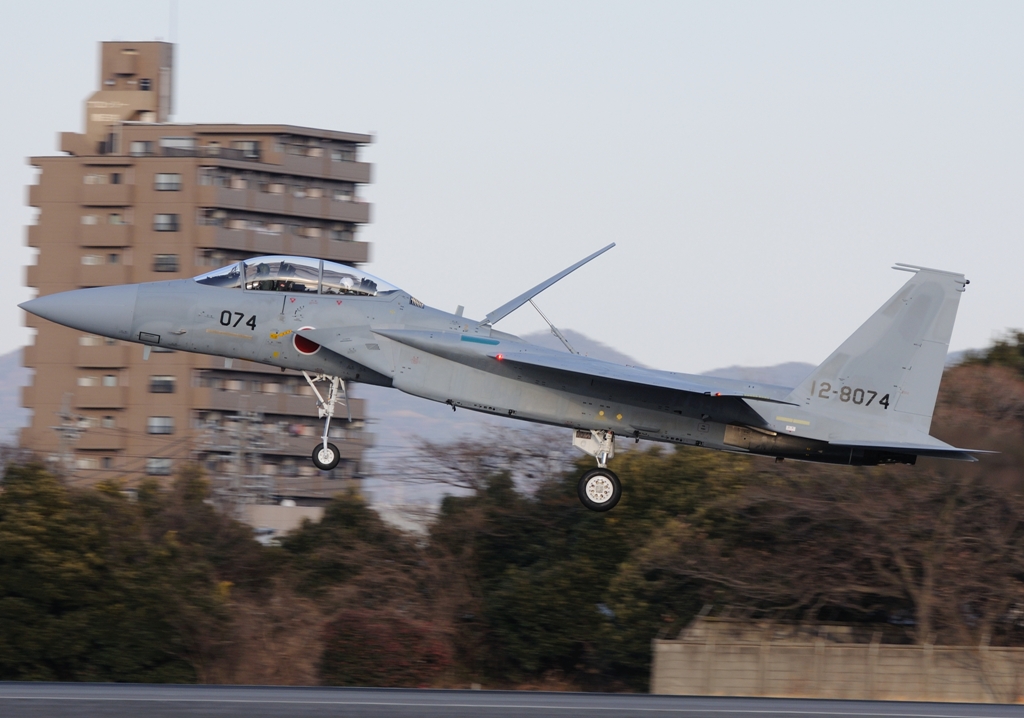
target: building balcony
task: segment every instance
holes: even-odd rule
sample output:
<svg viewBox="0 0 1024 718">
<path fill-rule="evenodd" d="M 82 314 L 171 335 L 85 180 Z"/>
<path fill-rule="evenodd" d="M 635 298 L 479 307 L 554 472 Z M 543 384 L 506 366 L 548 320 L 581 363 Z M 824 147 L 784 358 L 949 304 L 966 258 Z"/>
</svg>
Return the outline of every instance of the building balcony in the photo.
<svg viewBox="0 0 1024 718">
<path fill-rule="evenodd" d="M 332 161 L 325 157 L 310 157 L 285 153 L 283 159 L 282 167 L 288 171 L 298 174 L 317 176 L 324 176 L 328 174 L 326 170 L 327 166 Z"/>
<path fill-rule="evenodd" d="M 267 414 L 317 417 L 315 396 L 307 395 L 238 392 L 203 387 L 194 389 L 193 404 L 196 409 L 219 411 L 258 411 Z M 351 399 L 352 420 L 365 420 L 365 401 L 358 399 Z M 347 415 L 343 408 L 339 408 L 337 415 L 343 423 Z"/>
<path fill-rule="evenodd" d="M 369 262 L 369 242 L 324 240 L 326 244 L 325 250 L 321 256 L 325 259 L 350 264 L 359 264 Z"/>
<path fill-rule="evenodd" d="M 232 189 L 213 186 L 199 186 L 198 191 L 198 201 L 201 206 L 240 209 L 246 209 L 250 208 L 249 195 L 253 193 L 248 190 Z"/>
<path fill-rule="evenodd" d="M 122 408 L 126 406 L 127 391 L 126 387 L 101 387 L 76 387 L 74 391 L 74 407 L 80 409 L 95 409 Z"/>
<path fill-rule="evenodd" d="M 40 273 L 38 265 L 33 264 L 25 266 L 25 286 L 32 287 L 38 288 L 40 285 Z"/>
<path fill-rule="evenodd" d="M 43 198 L 41 185 L 37 184 L 28 185 L 28 194 L 26 204 L 29 206 L 38 208 Z"/>
<path fill-rule="evenodd" d="M 108 206 L 123 207 L 132 204 L 133 185 L 124 184 L 84 184 L 80 186 L 79 203 L 88 206 Z"/>
<path fill-rule="evenodd" d="M 256 254 L 284 254 L 315 257 L 352 264 L 366 263 L 369 257 L 369 243 L 355 241 L 344 241 L 321 238 L 302 237 L 290 234 L 274 234 L 248 230 L 237 230 L 214 226 L 200 226 L 197 232 L 198 247 L 249 252 Z"/>
<path fill-rule="evenodd" d="M 124 247 L 131 245 L 132 225 L 126 225 L 97 224 L 95 225 L 79 225 L 79 245 L 86 247 Z"/>
<path fill-rule="evenodd" d="M 287 212 L 287 202 L 288 196 L 283 193 L 272 193 L 253 190 L 250 208 L 256 211 L 275 213 L 283 214 Z"/>
<path fill-rule="evenodd" d="M 240 190 L 209 186 L 201 186 L 198 191 L 198 203 L 204 207 L 243 210 L 276 214 L 340 220 L 358 223 L 369 223 L 370 203 L 339 200 L 322 197 L 296 197 L 290 194 L 265 192 L 255 189 Z"/>
<path fill-rule="evenodd" d="M 332 178 L 347 181 L 364 184 L 371 183 L 371 175 L 372 165 L 368 163 L 352 161 L 329 161 L 329 171 L 328 176 Z"/>
<path fill-rule="evenodd" d="M 272 433 L 263 435 L 264 446 L 261 447 L 261 453 L 267 455 L 300 457 L 307 458 L 319 441 L 319 436 L 292 436 Z M 364 448 L 362 442 L 349 439 L 333 438 L 329 440 L 338 447 L 341 459 L 361 460 Z"/>
<path fill-rule="evenodd" d="M 129 268 L 122 264 L 105 264 L 101 265 L 79 265 L 78 272 L 77 282 L 80 287 L 93 287 L 125 284 L 129 282 Z"/>
<path fill-rule="evenodd" d="M 37 366 L 38 360 L 38 347 L 34 344 L 23 347 L 22 352 L 22 366 L 29 368 Z"/>
<path fill-rule="evenodd" d="M 328 201 L 327 214 L 330 218 L 355 223 L 368 223 L 370 220 L 370 204 L 365 202 L 339 201 Z"/>
<path fill-rule="evenodd" d="M 60 135 L 60 151 L 77 156 L 84 156 L 96 153 L 96 147 L 92 145 L 87 140 L 84 134 L 69 132 L 62 132 Z"/>
<path fill-rule="evenodd" d="M 126 439 L 122 431 L 115 429 L 94 428 L 83 431 L 74 448 L 81 450 L 104 450 L 109 451 L 124 450 L 126 446 Z"/>
<path fill-rule="evenodd" d="M 39 225 L 34 224 L 26 226 L 26 246 L 36 248 L 40 247 L 40 234 Z"/>
<path fill-rule="evenodd" d="M 88 368 L 119 368 L 128 366 L 128 346 L 113 346 L 101 345 L 99 346 L 78 346 L 75 361 L 77 367 Z"/>
</svg>

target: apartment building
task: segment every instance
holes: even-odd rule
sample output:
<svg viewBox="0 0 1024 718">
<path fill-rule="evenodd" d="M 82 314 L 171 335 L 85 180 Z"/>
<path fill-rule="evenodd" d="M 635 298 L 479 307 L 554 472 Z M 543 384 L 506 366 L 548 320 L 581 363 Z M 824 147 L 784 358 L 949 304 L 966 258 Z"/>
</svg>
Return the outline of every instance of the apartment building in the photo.
<svg viewBox="0 0 1024 718">
<path fill-rule="evenodd" d="M 61 155 L 30 158 L 39 178 L 28 190 L 28 203 L 39 210 L 37 220 L 27 230 L 27 243 L 38 250 L 37 264 L 27 268 L 26 283 L 41 295 L 78 288 L 188 277 L 262 253 L 310 256 L 357 265 L 368 261 L 369 244 L 358 240 L 359 228 L 370 220 L 370 208 L 359 193 L 371 177 L 371 165 L 360 161 L 360 149 L 372 140 L 369 135 L 282 125 L 186 124 L 170 122 L 173 102 L 173 45 L 159 42 L 101 42 L 100 88 L 86 101 L 85 132 L 60 134 Z M 134 481 L 146 476 L 169 476 L 182 460 L 200 460 L 214 477 L 230 477 L 234 492 L 315 505 L 359 477 L 362 454 L 368 440 L 363 402 L 351 401 L 352 421 L 332 424 L 333 438 L 344 458 L 333 472 L 316 472 L 308 457 L 320 429 L 313 397 L 301 376 L 262 365 L 167 351 L 88 335 L 26 315 L 36 341 L 24 351 L 24 365 L 34 370 L 34 381 L 23 392 L 23 405 L 33 411 L 31 425 L 22 431 L 21 444 L 48 460 L 62 463 L 78 483 L 121 477 Z"/>
</svg>

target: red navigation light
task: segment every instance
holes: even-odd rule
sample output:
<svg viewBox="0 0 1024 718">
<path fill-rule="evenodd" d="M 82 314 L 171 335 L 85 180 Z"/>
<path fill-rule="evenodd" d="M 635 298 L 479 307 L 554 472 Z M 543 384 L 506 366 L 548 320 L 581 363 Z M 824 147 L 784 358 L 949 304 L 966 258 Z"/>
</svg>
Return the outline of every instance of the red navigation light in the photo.
<svg viewBox="0 0 1024 718">
<path fill-rule="evenodd" d="M 721 392 L 716 392 L 715 395 L 716 397 L 720 397 L 722 395 Z"/>
<path fill-rule="evenodd" d="M 503 354 L 500 353 L 495 356 L 495 357 L 498 361 L 502 361 L 504 358 Z"/>
</svg>

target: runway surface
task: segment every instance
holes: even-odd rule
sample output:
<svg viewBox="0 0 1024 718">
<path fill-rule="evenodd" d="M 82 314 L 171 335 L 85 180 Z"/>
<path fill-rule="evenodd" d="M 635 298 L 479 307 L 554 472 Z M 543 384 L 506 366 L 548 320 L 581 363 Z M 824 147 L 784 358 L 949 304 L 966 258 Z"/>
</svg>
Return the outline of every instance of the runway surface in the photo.
<svg viewBox="0 0 1024 718">
<path fill-rule="evenodd" d="M 131 716 L 167 718 L 183 716 L 248 717 L 362 717 L 439 718 L 478 716 L 487 718 L 597 716 L 605 718 L 672 716 L 738 718 L 774 718 L 815 716 L 869 718 L 913 718 L 1024 717 L 1024 706 L 745 698 L 713 698 L 616 694 L 337 688 L 315 688 L 45 683 L 0 683 L 0 716 L 7 718 L 109 718 Z"/>
</svg>

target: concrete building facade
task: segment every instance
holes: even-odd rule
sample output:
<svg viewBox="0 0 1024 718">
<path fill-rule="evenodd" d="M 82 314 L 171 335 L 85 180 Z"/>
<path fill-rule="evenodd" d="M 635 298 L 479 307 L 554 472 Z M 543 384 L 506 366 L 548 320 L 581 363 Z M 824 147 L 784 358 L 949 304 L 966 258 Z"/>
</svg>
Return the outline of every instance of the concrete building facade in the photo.
<svg viewBox="0 0 1024 718">
<path fill-rule="evenodd" d="M 27 228 L 27 243 L 38 250 L 37 264 L 27 267 L 26 283 L 41 295 L 78 288 L 189 277 L 260 253 L 302 255 L 355 264 L 367 262 L 369 245 L 358 240 L 359 227 L 370 220 L 370 206 L 360 198 L 360 188 L 371 180 L 371 166 L 359 160 L 360 148 L 372 140 L 369 135 L 280 125 L 172 124 L 173 45 L 157 42 L 102 42 L 100 88 L 86 102 L 85 133 L 62 133 L 59 155 L 29 159 L 39 170 L 37 183 L 29 186 L 28 203 L 39 210 L 36 223 Z M 26 315 L 26 324 L 36 330 L 34 343 L 24 350 L 24 365 L 34 370 L 34 382 L 23 391 L 23 405 L 32 410 L 32 424 L 22 432 L 20 444 L 63 466 L 79 482 L 169 475 L 182 460 L 200 460 L 214 476 L 232 477 L 219 489 L 250 500 L 286 497 L 308 504 L 321 501 L 358 477 L 365 443 L 363 403 L 351 401 L 352 422 L 339 421 L 331 431 L 344 459 L 332 472 L 316 472 L 308 458 L 320 430 L 314 399 L 302 376 L 261 365 L 161 350 L 87 335 Z"/>
</svg>

